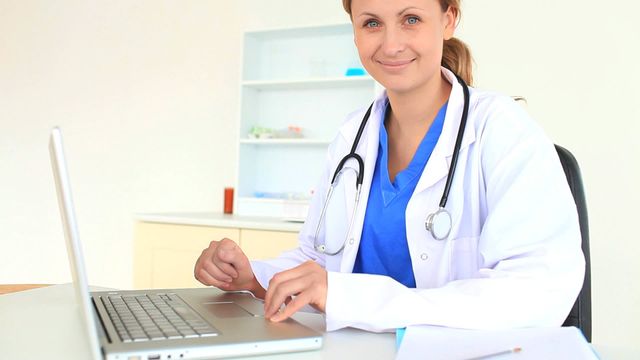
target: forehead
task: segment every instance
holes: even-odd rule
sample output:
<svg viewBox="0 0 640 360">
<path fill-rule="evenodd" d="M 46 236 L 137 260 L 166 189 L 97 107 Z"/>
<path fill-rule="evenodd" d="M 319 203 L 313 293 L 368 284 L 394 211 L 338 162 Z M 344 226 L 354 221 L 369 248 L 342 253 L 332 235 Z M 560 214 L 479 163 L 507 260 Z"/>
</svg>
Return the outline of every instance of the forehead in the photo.
<svg viewBox="0 0 640 360">
<path fill-rule="evenodd" d="M 393 13 L 398 13 L 406 9 L 412 8 L 427 11 L 432 11 L 440 8 L 440 0 L 351 0 L 351 9 L 353 17 L 366 12 L 372 13 L 376 12 Z"/>
</svg>

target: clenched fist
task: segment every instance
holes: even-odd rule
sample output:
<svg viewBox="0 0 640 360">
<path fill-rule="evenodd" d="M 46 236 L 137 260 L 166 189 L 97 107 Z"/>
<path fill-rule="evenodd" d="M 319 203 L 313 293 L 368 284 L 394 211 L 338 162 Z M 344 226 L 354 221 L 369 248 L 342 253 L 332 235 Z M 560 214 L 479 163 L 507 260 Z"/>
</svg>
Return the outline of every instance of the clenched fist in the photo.
<svg viewBox="0 0 640 360">
<path fill-rule="evenodd" d="M 237 244 L 229 239 L 225 238 L 220 241 L 211 241 L 209 247 L 203 250 L 195 265 L 194 272 L 195 278 L 200 282 L 206 285 L 214 286 L 227 291 L 249 290 L 257 297 L 264 298 L 265 291 L 256 279 L 247 257 Z"/>
</svg>

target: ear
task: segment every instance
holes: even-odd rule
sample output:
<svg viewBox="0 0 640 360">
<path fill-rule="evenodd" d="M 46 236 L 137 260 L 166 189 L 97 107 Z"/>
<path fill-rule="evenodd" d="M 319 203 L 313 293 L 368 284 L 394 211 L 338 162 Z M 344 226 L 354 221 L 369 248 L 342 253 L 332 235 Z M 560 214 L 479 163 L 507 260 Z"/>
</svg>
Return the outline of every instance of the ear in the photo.
<svg viewBox="0 0 640 360">
<path fill-rule="evenodd" d="M 443 22 L 445 26 L 443 34 L 444 36 L 444 40 L 450 40 L 454 35 L 457 24 L 458 17 L 459 13 L 457 9 L 456 9 L 451 6 L 449 6 L 447 10 L 443 14 Z"/>
</svg>

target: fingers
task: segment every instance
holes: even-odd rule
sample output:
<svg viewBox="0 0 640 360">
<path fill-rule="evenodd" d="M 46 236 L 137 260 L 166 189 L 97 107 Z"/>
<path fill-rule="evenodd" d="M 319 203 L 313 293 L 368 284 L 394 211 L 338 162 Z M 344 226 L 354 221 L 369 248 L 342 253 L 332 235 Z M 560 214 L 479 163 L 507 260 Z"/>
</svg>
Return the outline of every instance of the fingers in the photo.
<svg viewBox="0 0 640 360">
<path fill-rule="evenodd" d="M 265 304 L 265 317 L 269 317 L 274 312 L 278 310 L 283 300 L 274 305 L 274 296 L 279 295 L 278 291 L 283 291 L 281 284 L 285 283 L 293 279 L 300 277 L 304 273 L 300 266 L 275 274 L 269 282 L 269 286 L 264 300 Z M 290 293 L 284 297 L 295 295 L 294 293 Z M 283 295 L 279 296 L 283 298 Z"/>
<path fill-rule="evenodd" d="M 308 287 L 308 282 L 303 275 L 302 277 L 288 280 L 282 283 L 274 282 L 270 283 L 265 299 L 265 318 L 270 318 L 275 315 L 288 298 L 298 295 Z M 291 301 L 292 303 L 295 299 Z"/>
<path fill-rule="evenodd" d="M 275 313 L 274 315 L 269 318 L 272 321 L 277 322 L 285 320 L 292 316 L 295 313 L 301 309 L 310 302 L 310 297 L 307 293 L 303 293 L 287 302 L 287 304 L 284 309 L 280 312 Z"/>
<path fill-rule="evenodd" d="M 196 275 L 196 279 L 205 285 L 216 286 L 214 287 L 222 288 L 226 288 L 230 285 L 229 284 L 228 282 L 221 281 L 212 276 L 204 269 L 200 269 Z"/>
<path fill-rule="evenodd" d="M 234 242 L 228 239 L 224 239 L 221 241 L 211 241 L 209 247 L 203 251 L 196 263 L 194 271 L 194 275 L 197 280 L 206 285 L 211 285 L 218 286 L 222 283 L 228 283 L 239 275 L 232 265 L 219 258 L 218 252 L 222 249 L 226 250 L 232 248 L 237 247 Z"/>
<path fill-rule="evenodd" d="M 247 290 L 251 289 L 255 277 L 248 258 L 236 243 L 229 239 L 223 239 L 220 241 L 211 241 L 209 247 L 203 251 L 196 263 L 194 270 L 194 275 L 197 280 L 206 285 L 212 285 L 220 288 L 224 290 Z"/>
<path fill-rule="evenodd" d="M 265 318 L 269 318 L 273 321 L 281 321 L 289 317 L 306 305 L 310 304 L 320 310 L 324 311 L 326 301 L 327 287 L 327 275 L 326 270 L 313 261 L 309 261 L 297 267 L 277 274 L 271 279 L 265 298 Z M 286 305 L 282 311 L 278 312 L 283 303 Z"/>
<path fill-rule="evenodd" d="M 220 244 L 216 250 L 216 253 L 214 259 L 214 263 L 222 269 L 226 273 L 234 278 L 239 277 L 239 272 L 243 272 L 250 267 L 250 264 L 248 258 L 236 243 L 228 239 L 224 239 Z"/>
<path fill-rule="evenodd" d="M 212 262 L 205 262 L 205 263 L 202 268 L 206 273 L 214 278 L 219 281 L 224 282 L 230 282 L 234 279 L 233 278 L 222 270 L 219 266 Z"/>
<path fill-rule="evenodd" d="M 205 265 L 209 262 L 214 250 L 217 245 L 218 241 L 212 241 L 208 248 L 204 249 L 199 257 L 196 262 L 194 269 L 194 275 L 195 279 L 199 281 L 205 285 L 212 285 L 210 282 L 211 275 L 206 272 Z"/>
<path fill-rule="evenodd" d="M 217 248 L 212 257 L 212 261 L 214 265 L 231 278 L 238 278 L 238 272 L 233 264 L 241 262 L 237 259 L 240 258 L 244 255 L 236 244 L 229 240 L 229 242 L 224 242 L 224 239 Z"/>
</svg>

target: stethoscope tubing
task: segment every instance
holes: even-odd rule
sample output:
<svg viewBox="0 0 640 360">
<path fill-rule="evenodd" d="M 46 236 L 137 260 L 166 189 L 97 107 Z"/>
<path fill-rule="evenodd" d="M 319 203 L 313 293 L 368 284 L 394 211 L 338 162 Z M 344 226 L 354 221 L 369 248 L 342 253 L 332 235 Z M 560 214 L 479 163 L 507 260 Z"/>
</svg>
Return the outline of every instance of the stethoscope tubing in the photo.
<svg viewBox="0 0 640 360">
<path fill-rule="evenodd" d="M 317 251 L 330 256 L 339 254 L 344 248 L 351 232 L 359 202 L 364 173 L 364 162 L 360 155 L 356 153 L 356 150 L 369 118 L 375 101 L 369 107 L 362 120 L 349 153 L 343 157 L 337 166 L 331 181 L 329 189 L 320 216 L 314 239 L 314 246 Z M 317 245 L 316 242 L 318 238 L 321 226 L 326 216 L 327 206 L 332 196 L 336 181 L 339 177 L 346 162 L 353 158 L 358 164 L 356 184 L 356 198 L 351 218 L 346 235 L 341 247 L 336 251 L 331 252 L 327 251 L 326 244 Z M 451 216 L 445 208 L 453 179 L 455 174 L 457 162 L 468 117 L 470 92 L 467 84 L 456 74 L 454 74 L 463 89 L 464 99 L 463 111 L 460 122 L 450 166 L 442 196 L 439 205 L 439 209 L 434 213 L 428 215 L 425 224 L 426 229 L 431 232 L 432 236 L 437 240 L 445 240 L 449 235 L 451 231 Z M 434 218 L 440 215 L 446 215 L 449 219 L 449 228 L 444 235 L 438 235 L 434 230 Z"/>
<path fill-rule="evenodd" d="M 448 174 L 439 207 L 443 210 L 445 208 L 450 190 L 453 178 L 455 174 L 458 157 L 460 150 L 468 116 L 470 94 L 469 93 L 469 89 L 465 82 L 457 75 L 455 75 L 463 89 L 464 99 L 463 111 L 460 122 L 450 166 L 450 170 Z"/>
</svg>

